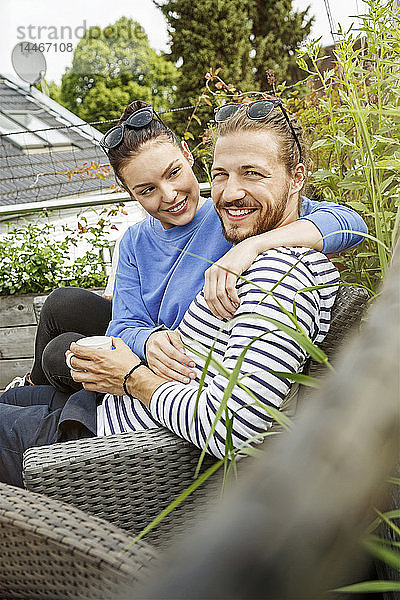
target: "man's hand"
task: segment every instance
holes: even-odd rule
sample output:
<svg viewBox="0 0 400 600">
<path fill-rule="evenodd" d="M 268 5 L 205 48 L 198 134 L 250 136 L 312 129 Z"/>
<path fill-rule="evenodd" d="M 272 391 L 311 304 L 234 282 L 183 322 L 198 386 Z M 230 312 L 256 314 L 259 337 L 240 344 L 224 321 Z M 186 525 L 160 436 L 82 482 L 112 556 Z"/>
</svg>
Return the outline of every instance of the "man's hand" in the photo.
<svg viewBox="0 0 400 600">
<path fill-rule="evenodd" d="M 70 350 L 74 355 L 71 359 L 71 375 L 74 381 L 81 383 L 86 390 L 121 395 L 125 393 L 123 389 L 123 382 L 124 376 L 141 360 L 136 356 L 121 338 L 113 338 L 113 342 L 114 350 L 90 349 L 75 343 L 71 343 Z M 67 350 L 66 354 L 70 354 Z"/>
<path fill-rule="evenodd" d="M 204 297 L 210 310 L 215 317 L 222 319 L 230 319 L 236 311 L 240 303 L 236 288 L 236 284 L 238 276 L 248 269 L 257 257 L 259 253 L 259 242 L 257 238 L 249 238 L 239 243 L 231 249 L 220 259 L 205 271 Z"/>
<path fill-rule="evenodd" d="M 153 332 L 149 337 L 146 343 L 146 360 L 151 370 L 156 374 L 166 379 L 178 381 L 184 383 L 188 383 L 195 378 L 196 374 L 193 369 L 196 365 L 191 359 L 186 356 L 180 336 L 178 332 L 167 330 Z"/>
</svg>

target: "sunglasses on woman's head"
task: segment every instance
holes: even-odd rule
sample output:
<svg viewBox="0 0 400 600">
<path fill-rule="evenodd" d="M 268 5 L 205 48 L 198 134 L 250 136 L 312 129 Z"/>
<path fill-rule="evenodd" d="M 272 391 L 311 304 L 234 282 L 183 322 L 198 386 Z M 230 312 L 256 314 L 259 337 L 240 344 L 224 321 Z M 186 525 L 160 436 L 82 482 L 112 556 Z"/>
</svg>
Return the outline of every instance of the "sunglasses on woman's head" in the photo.
<svg viewBox="0 0 400 600">
<path fill-rule="evenodd" d="M 216 123 L 221 123 L 228 120 L 238 111 L 241 106 L 246 106 L 246 113 L 248 118 L 252 120 L 261 120 L 267 117 L 275 107 L 280 107 L 284 117 L 288 124 L 299 151 L 299 162 L 301 162 L 302 158 L 301 146 L 289 117 L 280 100 L 276 98 L 269 99 L 257 100 L 248 104 L 234 103 L 228 103 L 214 109 Z"/>
<path fill-rule="evenodd" d="M 161 119 L 151 106 L 147 106 L 133 113 L 123 122 L 115 126 L 108 131 L 100 141 L 101 147 L 106 150 L 112 149 L 118 146 L 123 140 L 125 127 L 130 127 L 136 129 L 140 129 L 150 124 L 150 122 L 154 119 L 155 115 L 161 123 L 165 125 Z"/>
</svg>

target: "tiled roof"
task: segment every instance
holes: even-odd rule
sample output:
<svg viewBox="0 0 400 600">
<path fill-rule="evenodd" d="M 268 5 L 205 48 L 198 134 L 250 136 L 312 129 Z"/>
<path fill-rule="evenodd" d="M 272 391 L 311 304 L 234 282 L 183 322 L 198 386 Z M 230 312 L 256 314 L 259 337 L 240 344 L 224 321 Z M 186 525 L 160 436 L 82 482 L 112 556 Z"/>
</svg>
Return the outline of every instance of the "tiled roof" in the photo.
<svg viewBox="0 0 400 600">
<path fill-rule="evenodd" d="M 12 205 L 82 194 L 109 189 L 112 181 L 80 176 L 75 174 L 70 181 L 67 174 L 60 173 L 91 162 L 104 165 L 108 160 L 95 142 L 101 135 L 98 131 L 86 125 L 84 129 L 77 127 L 59 130 L 70 139 L 73 148 L 68 150 L 47 149 L 38 153 L 27 153 L 0 134 L 0 205 Z M 0 76 L 0 113 L 6 114 L 15 111 L 34 112 L 47 127 L 56 127 L 66 123 L 75 125 L 83 122 L 64 108 L 34 89 L 30 92 L 29 87 L 22 83 L 18 84 L 7 77 Z"/>
</svg>

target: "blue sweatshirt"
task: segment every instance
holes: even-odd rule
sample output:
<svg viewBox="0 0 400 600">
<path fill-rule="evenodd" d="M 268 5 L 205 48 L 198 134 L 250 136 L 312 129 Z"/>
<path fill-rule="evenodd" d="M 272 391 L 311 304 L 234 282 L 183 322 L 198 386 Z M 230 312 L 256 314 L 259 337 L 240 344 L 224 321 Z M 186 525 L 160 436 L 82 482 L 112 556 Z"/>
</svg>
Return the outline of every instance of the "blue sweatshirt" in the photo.
<svg viewBox="0 0 400 600">
<path fill-rule="evenodd" d="M 130 227 L 123 236 L 119 248 L 119 259 L 114 287 L 112 320 L 107 330 L 107 335 L 121 338 L 140 358 L 144 358 L 144 346 L 147 339 L 154 330 L 163 325 L 170 329 L 176 328 L 193 299 L 203 287 L 205 270 L 233 247 L 223 237 L 221 224 L 211 199 L 207 199 L 190 223 L 165 230 L 158 220 L 150 217 Z M 364 238 L 360 235 L 343 233 L 342 229 L 368 232 L 363 220 L 354 210 L 329 202 L 317 202 L 304 197 L 299 217 L 309 219 L 315 224 L 323 236 L 335 232 L 324 241 L 324 253 L 336 253 L 357 245 Z"/>
</svg>

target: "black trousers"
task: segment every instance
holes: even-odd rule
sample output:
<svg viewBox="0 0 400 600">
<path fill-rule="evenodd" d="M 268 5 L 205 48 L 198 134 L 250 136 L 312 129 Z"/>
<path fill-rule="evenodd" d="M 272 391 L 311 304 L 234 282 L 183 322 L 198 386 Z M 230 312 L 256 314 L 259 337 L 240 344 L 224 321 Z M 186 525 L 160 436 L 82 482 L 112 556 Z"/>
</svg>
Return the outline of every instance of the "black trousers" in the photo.
<svg viewBox="0 0 400 600">
<path fill-rule="evenodd" d="M 83 337 L 95 335 L 104 335 L 111 318 L 111 302 L 92 292 L 80 288 L 66 287 L 54 290 L 45 301 L 40 316 L 35 342 L 35 353 L 34 362 L 31 372 L 31 380 L 36 385 L 51 385 L 60 391 L 69 394 L 82 389 L 81 384 L 74 382 L 65 361 L 65 353 L 71 343 Z"/>
</svg>

